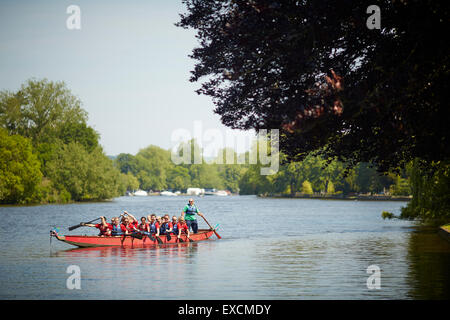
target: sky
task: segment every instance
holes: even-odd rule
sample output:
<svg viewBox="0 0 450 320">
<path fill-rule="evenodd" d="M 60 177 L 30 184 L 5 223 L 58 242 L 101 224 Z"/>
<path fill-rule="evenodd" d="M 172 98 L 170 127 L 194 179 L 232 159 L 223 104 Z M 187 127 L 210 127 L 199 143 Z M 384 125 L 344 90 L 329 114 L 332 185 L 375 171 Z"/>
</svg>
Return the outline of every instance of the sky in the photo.
<svg viewBox="0 0 450 320">
<path fill-rule="evenodd" d="M 212 156 L 222 147 L 234 147 L 239 153 L 249 149 L 252 132 L 232 131 L 221 124 L 219 115 L 213 112 L 214 107 L 211 98 L 195 93 L 201 84 L 189 82 L 190 72 L 196 62 L 188 57 L 194 47 L 199 46 L 194 31 L 173 26 L 179 19 L 179 14 L 186 11 L 180 0 L 89 0 L 20 0 L 6 1 L 0 0 L 0 90 L 17 91 L 22 83 L 31 78 L 64 81 L 71 92 L 81 100 L 83 109 L 87 111 L 89 116 L 88 124 L 100 133 L 100 142 L 108 156 L 126 153 L 136 154 L 139 150 L 150 145 L 156 145 L 166 149 L 172 148 L 181 140 L 196 137 L 205 150 L 205 156 Z M 80 8 L 80 29 L 68 29 L 67 21 L 73 21 L 73 12 L 67 13 L 67 8 L 74 4 Z M 180 138 L 179 132 L 185 132 L 186 138 Z"/>
</svg>

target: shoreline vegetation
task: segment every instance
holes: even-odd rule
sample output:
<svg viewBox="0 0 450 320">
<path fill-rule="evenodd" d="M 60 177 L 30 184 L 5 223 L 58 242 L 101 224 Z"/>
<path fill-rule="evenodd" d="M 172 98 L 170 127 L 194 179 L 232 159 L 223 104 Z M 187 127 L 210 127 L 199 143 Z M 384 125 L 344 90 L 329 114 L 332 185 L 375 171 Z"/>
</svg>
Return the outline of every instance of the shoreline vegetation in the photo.
<svg viewBox="0 0 450 320">
<path fill-rule="evenodd" d="M 320 193 L 309 195 L 311 194 L 307 194 L 297 193 L 295 195 L 279 194 L 259 194 L 258 197 L 265 198 L 281 198 L 304 199 L 309 199 L 332 200 L 347 200 L 354 201 L 352 200 L 371 201 L 411 201 L 412 196 L 398 196 L 378 194 L 370 195 L 372 194 L 352 194 L 348 195 L 340 194 L 320 194 Z"/>
</svg>

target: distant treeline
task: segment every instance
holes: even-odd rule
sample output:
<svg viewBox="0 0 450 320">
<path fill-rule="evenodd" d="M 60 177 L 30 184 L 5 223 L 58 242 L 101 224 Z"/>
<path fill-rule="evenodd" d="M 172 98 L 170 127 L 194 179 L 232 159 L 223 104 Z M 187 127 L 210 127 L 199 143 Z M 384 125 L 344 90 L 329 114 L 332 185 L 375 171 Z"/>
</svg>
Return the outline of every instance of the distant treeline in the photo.
<svg viewBox="0 0 450 320">
<path fill-rule="evenodd" d="M 238 164 L 238 160 L 231 164 L 216 164 L 224 161 L 216 161 L 225 154 L 225 150 L 220 150 L 217 158 L 208 163 L 175 165 L 171 160 L 171 152 L 155 146 L 149 146 L 135 155 L 129 154 L 119 154 L 114 161 L 121 173 L 127 175 L 131 184 L 127 186 L 128 189 L 161 190 L 167 189 L 183 191 L 190 187 L 227 189 L 233 193 L 238 193 L 243 195 L 258 194 L 279 194 L 293 196 L 299 193 L 307 194 L 320 193 L 325 193 L 330 195 L 356 193 L 381 193 L 406 196 L 412 194 L 407 169 L 400 173 L 390 173 L 382 176 L 377 170 L 366 163 L 360 163 L 354 168 L 349 168 L 343 163 L 336 161 L 326 161 L 317 156 L 308 156 L 303 161 L 281 164 L 278 171 L 271 175 L 261 175 L 262 163 L 250 164 L 241 159 L 249 159 L 249 152 L 242 154 L 233 153 L 234 159 L 240 158 L 244 164 Z M 190 140 L 187 149 L 180 145 L 180 149 L 202 152 L 194 140 Z M 251 149 L 255 153 L 256 142 Z M 283 157 L 282 153 L 279 160 L 283 163 Z"/>
<path fill-rule="evenodd" d="M 347 171 L 345 164 L 335 161 L 329 161 L 310 155 L 304 161 L 281 164 L 277 173 L 270 175 L 260 175 L 261 163 L 219 164 L 204 161 L 200 164 L 185 164 L 175 165 L 171 160 L 171 151 L 155 146 L 150 146 L 141 150 L 135 155 L 122 153 L 112 159 L 106 156 L 99 143 L 99 134 L 87 124 L 87 113 L 82 109 L 80 100 L 70 93 L 63 82 L 30 79 L 16 92 L 0 91 L 0 204 L 56 203 L 109 199 L 137 189 L 150 190 L 185 190 L 190 187 L 225 189 L 241 194 L 275 194 L 294 195 L 299 192 L 306 194 L 317 192 L 335 194 L 388 192 L 394 195 L 409 195 L 412 191 L 409 182 L 409 171 L 381 175 L 367 163 L 362 163 Z M 192 152 L 202 152 L 195 141 L 189 141 Z M 233 151 L 234 159 L 241 157 L 248 159 L 249 153 L 238 155 Z"/>
</svg>

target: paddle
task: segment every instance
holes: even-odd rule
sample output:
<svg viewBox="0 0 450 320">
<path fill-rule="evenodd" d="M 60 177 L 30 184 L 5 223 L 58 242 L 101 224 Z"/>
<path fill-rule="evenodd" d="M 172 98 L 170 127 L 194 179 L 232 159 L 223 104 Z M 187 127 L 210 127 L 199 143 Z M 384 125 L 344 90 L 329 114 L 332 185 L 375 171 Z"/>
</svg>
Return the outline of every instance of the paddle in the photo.
<svg viewBox="0 0 450 320">
<path fill-rule="evenodd" d="M 215 228 L 212 228 L 212 227 L 203 215 L 200 217 L 202 217 L 211 229 L 212 230 L 213 230 L 218 239 L 221 239 L 221 237 L 215 230 Z"/>
<path fill-rule="evenodd" d="M 150 232 L 143 231 L 138 229 L 135 229 L 135 231 L 141 235 L 145 235 L 149 237 L 153 242 L 155 239 Z M 144 237 L 142 236 L 143 237 L 139 239 L 141 239 Z"/>
<path fill-rule="evenodd" d="M 137 232 L 134 232 L 130 234 L 131 237 L 141 240 L 143 239 L 143 235 Z"/>
<path fill-rule="evenodd" d="M 163 242 L 160 238 L 160 237 L 155 235 L 156 238 L 159 244 L 163 244 Z"/>
<path fill-rule="evenodd" d="M 84 225 L 82 224 L 89 224 L 101 219 L 101 217 L 97 218 L 91 221 L 87 222 L 81 222 L 80 224 L 73 226 L 69 227 L 68 230 L 71 231 L 80 227 Z"/>
</svg>

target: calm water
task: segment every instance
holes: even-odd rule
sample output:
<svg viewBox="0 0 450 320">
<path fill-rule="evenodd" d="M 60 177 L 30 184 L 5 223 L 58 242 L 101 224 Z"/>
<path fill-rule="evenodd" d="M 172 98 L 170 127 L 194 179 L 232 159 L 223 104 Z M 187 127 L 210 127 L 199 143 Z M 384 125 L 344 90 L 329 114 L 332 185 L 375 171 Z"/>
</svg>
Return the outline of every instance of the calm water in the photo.
<svg viewBox="0 0 450 320">
<path fill-rule="evenodd" d="M 23 207 L 0 207 L 0 214 L 3 221 L 0 227 L 2 245 L 0 249 L 0 299 L 450 299 L 450 244 L 438 236 L 435 230 L 419 228 L 410 221 L 381 220 L 382 210 L 398 213 L 403 202 L 375 202 L 296 199 L 262 199 L 251 196 L 217 197 L 196 198 L 196 203 L 212 225 L 220 224 L 218 231 L 223 239 L 184 244 L 143 249 L 123 248 L 79 249 L 53 239 L 50 247 L 49 230 L 54 226 L 60 227 L 62 234 L 68 233 L 66 227 L 104 215 L 109 218 L 126 210 L 138 217 L 152 213 L 179 215 L 187 201 L 187 197 L 122 197 L 111 202 Z M 81 290 L 70 290 L 66 288 L 67 268 L 72 264 L 81 268 Z M 368 277 L 367 268 L 372 264 L 381 268 L 381 290 L 368 290 L 366 283 Z M 71 234 L 97 234 L 93 228 L 79 228 Z M 200 227 L 207 227 L 200 218 Z"/>
</svg>

